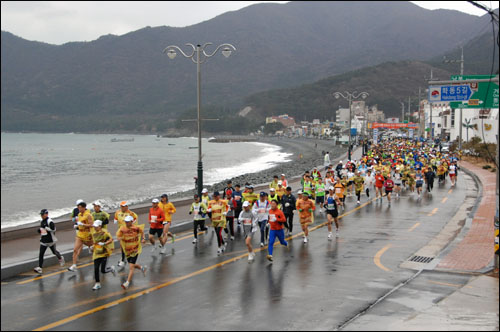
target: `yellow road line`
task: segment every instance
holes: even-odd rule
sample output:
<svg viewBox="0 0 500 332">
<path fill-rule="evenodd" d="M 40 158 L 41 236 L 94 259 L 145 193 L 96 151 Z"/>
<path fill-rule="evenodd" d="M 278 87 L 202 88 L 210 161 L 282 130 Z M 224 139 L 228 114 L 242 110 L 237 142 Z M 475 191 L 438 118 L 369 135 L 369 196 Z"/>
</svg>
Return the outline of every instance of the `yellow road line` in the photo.
<svg viewBox="0 0 500 332">
<path fill-rule="evenodd" d="M 420 226 L 420 222 L 419 224 L 418 222 L 407 231 L 410 232 L 411 232 L 419 226 Z"/>
<path fill-rule="evenodd" d="M 458 284 L 454 284 L 441 282 L 430 280 L 428 280 L 428 282 L 434 284 L 447 286 L 459 288 L 463 287 L 472 288 L 471 286 L 462 285 Z"/>
<path fill-rule="evenodd" d="M 438 208 L 434 208 L 432 211 L 432 212 L 429 213 L 428 216 L 431 216 L 435 214 L 438 210 Z"/>
<path fill-rule="evenodd" d="M 445 203 L 448 199 L 448 197 L 444 197 L 442 201 L 441 202 L 441 203 Z"/>
<path fill-rule="evenodd" d="M 375 256 L 374 257 L 374 263 L 381 269 L 388 272 L 391 272 L 391 270 L 382 265 L 380 259 L 383 254 L 390 248 L 393 246 L 390 244 L 389 244 L 384 247 L 384 248 L 377 252 Z"/>
<path fill-rule="evenodd" d="M 147 289 L 145 289 L 136 293 L 114 301 L 108 303 L 86 311 L 38 328 L 33 331 L 42 331 L 54 328 L 78 319 L 92 314 L 119 304 L 136 298 L 148 293 L 152 292 L 190 278 L 236 261 L 248 256 L 248 251 L 246 253 L 213 265 L 188 274 L 181 277 L 175 278 L 169 281 Z M 369 201 L 346 213 L 338 217 L 339 219 L 357 210 L 371 202 Z M 317 226 L 313 227 L 310 231 L 313 231 L 328 224 L 325 222 Z M 257 252 L 268 249 L 266 245 L 265 247 L 254 249 L 254 252 Z M 303 233 L 299 233 L 286 239 L 291 239 L 297 237 Z"/>
</svg>

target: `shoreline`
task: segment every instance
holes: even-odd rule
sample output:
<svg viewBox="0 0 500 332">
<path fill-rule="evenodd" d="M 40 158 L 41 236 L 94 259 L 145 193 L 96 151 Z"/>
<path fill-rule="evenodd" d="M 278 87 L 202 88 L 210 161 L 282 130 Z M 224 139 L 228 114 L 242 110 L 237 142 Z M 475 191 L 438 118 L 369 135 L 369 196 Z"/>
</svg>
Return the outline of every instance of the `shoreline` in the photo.
<svg viewBox="0 0 500 332">
<path fill-rule="evenodd" d="M 284 173 L 289 180 L 293 178 L 301 175 L 306 171 L 323 164 L 323 151 L 329 151 L 331 160 L 337 158 L 340 154 L 345 152 L 346 148 L 342 146 L 333 146 L 333 141 L 329 140 L 324 140 L 304 138 L 297 138 L 293 139 L 287 138 L 263 137 L 255 136 L 222 136 L 215 139 L 221 139 L 222 141 L 209 142 L 209 144 L 220 144 L 229 140 L 232 142 L 253 142 L 270 144 L 281 147 L 280 152 L 291 154 L 290 161 L 281 163 L 271 168 L 255 172 L 243 174 L 235 177 L 225 179 L 210 185 L 204 185 L 210 194 L 217 190 L 222 191 L 226 186 L 228 180 L 233 181 L 233 187 L 239 183 L 243 189 L 246 182 L 256 185 L 269 184 L 272 180 L 274 175 L 279 175 Z M 191 200 L 195 192 L 193 183 L 193 189 L 181 191 L 169 194 L 169 201 L 182 201 L 187 199 Z M 2 233 L 34 227 L 38 225 L 38 221 L 1 228 Z M 150 207 L 150 199 L 145 201 L 132 204 L 130 209 L 138 209 Z M 53 218 L 56 224 L 69 220 L 69 213 Z M 304 157 L 299 159 L 300 153 Z"/>
</svg>

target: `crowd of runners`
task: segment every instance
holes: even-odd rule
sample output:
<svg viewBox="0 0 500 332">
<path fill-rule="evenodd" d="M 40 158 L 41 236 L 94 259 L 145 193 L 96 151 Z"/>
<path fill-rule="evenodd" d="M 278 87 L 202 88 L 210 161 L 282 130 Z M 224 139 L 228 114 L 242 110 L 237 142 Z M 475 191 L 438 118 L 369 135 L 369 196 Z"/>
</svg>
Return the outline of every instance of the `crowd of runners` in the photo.
<svg viewBox="0 0 500 332">
<path fill-rule="evenodd" d="M 254 236 L 259 238 L 260 247 L 268 246 L 267 260 L 273 262 L 273 249 L 276 238 L 284 246 L 289 246 L 284 237 L 293 235 L 294 214 L 297 210 L 304 243 L 309 241 L 309 227 L 317 216 L 326 216 L 328 232 L 327 240 L 333 240 L 333 223 L 336 228 L 335 237 L 339 237 L 339 210 L 345 211 L 347 197 L 356 195 L 357 206 L 361 204 L 362 196 L 366 196 L 366 201 L 382 205 L 384 195 L 389 206 L 404 193 L 415 196 L 419 201 L 424 194 L 432 195 L 435 178 L 443 186 L 448 176 L 452 187 L 456 185 L 459 155 L 452 153 L 441 153 L 437 146 L 406 140 L 395 140 L 372 146 L 359 160 L 340 161 L 337 165 L 332 165 L 328 152 L 324 153 L 324 166 L 306 172 L 302 177 L 299 190 L 295 195 L 284 174 L 275 177 L 269 186 L 269 190 L 256 193 L 253 186 L 247 183 L 244 188 L 229 181 L 221 192 L 217 191 L 210 196 L 207 189 L 203 189 L 201 197 L 196 194 L 188 212 L 193 216 L 193 244 L 197 245 L 200 232 L 207 232 L 209 224 L 218 239 L 217 256 L 226 250 L 227 241 L 235 241 L 235 227 L 242 232 L 248 251 L 248 261 L 253 262 L 255 255 L 252 243 Z M 144 275 L 148 266 L 138 264 L 137 261 L 146 240 L 144 224 L 139 224 L 138 215 L 130 210 L 127 201 L 122 202 L 113 217 L 103 210 L 99 201 L 94 202 L 92 212 L 83 200 L 78 200 L 72 216 L 76 233 L 72 264 L 67 270 L 75 273 L 81 251 L 85 245 L 93 256 L 95 280 L 94 290 L 100 289 L 100 273 L 115 273 L 129 264 L 128 279 L 121 285 L 125 289 L 129 288 L 135 269 L 141 270 Z M 173 246 L 176 236 L 169 231 L 176 208 L 168 199 L 168 194 L 162 194 L 159 200 L 153 198 L 147 221 L 151 253 L 160 248 L 160 254 L 164 254 L 169 236 Z M 43 209 L 41 213 L 39 266 L 34 269 L 38 273 L 42 273 L 44 255 L 48 247 L 58 257 L 61 267 L 65 264 L 64 258 L 56 249 L 55 224 L 49 217 L 47 209 Z M 111 221 L 119 226 L 115 237 L 120 241 L 121 259 L 116 266 L 105 266 L 114 249 L 114 239 L 106 228 Z"/>
</svg>

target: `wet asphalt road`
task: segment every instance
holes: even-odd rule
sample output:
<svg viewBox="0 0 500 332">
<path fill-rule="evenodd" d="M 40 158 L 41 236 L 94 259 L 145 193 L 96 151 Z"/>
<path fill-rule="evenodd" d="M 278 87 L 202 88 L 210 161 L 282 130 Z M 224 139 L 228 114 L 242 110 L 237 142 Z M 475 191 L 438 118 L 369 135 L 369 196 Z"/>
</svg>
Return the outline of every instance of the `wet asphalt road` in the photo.
<svg viewBox="0 0 500 332">
<path fill-rule="evenodd" d="M 174 245 L 168 244 L 167 254 L 151 253 L 151 245 L 145 246 L 137 263 L 149 266 L 146 277 L 137 269 L 130 288 L 125 292 L 119 285 L 126 280 L 128 266 L 115 277 L 110 273 L 101 278 L 102 290 L 92 291 L 94 283 L 92 262 L 83 262 L 77 273 L 66 272 L 58 267 L 46 268 L 42 278 L 35 278 L 31 274 L 19 276 L 1 284 L 2 330 L 23 330 L 42 329 L 65 330 L 332 330 L 340 327 L 397 286 L 415 276 L 415 271 L 398 268 L 400 264 L 431 240 L 453 216 L 465 199 L 465 173 L 461 173 L 457 187 L 451 190 L 449 179 L 444 186 L 435 185 L 433 195 L 418 200 L 416 195 L 406 192 L 389 207 L 385 197 L 382 202 L 370 201 L 364 195 L 358 208 L 355 197 L 348 197 L 346 210 L 340 220 L 340 238 L 327 241 L 327 227 L 321 227 L 326 218 L 318 216 L 309 236 L 309 243 L 303 243 L 297 214 L 295 218 L 294 235 L 289 241 L 289 247 L 275 246 L 273 263 L 266 261 L 267 248 L 260 250 L 258 232 L 252 242 L 257 251 L 255 261 L 249 265 L 242 235 L 238 232 L 234 241 L 230 241 L 224 255 L 217 256 L 217 240 L 211 229 L 201 236 L 198 244 L 193 246 L 191 232 L 180 234 Z M 440 300 L 468 281 L 471 276 L 436 273 L 431 271 L 421 275 L 382 306 L 381 319 L 386 315 L 408 313 Z M 116 251 L 107 264 L 117 264 L 119 257 Z"/>
</svg>

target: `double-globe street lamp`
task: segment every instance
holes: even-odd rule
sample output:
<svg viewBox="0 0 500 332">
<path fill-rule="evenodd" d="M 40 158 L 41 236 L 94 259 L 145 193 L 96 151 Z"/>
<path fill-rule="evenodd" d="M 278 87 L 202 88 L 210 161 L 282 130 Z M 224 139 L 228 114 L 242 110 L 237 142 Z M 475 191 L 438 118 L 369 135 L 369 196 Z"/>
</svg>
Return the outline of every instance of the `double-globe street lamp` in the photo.
<svg viewBox="0 0 500 332">
<path fill-rule="evenodd" d="M 201 132 L 201 70 L 200 65 L 206 61 L 209 58 L 213 56 L 222 48 L 222 53 L 227 59 L 233 51 L 237 50 L 232 44 L 225 43 L 218 46 L 213 53 L 206 53 L 205 48 L 213 43 L 206 43 L 202 46 L 198 44 L 195 46 L 189 42 L 186 45 L 191 47 L 193 51 L 190 55 L 184 53 L 180 47 L 173 45 L 167 46 L 162 53 L 166 53 L 170 59 L 174 59 L 177 54 L 176 50 L 180 52 L 185 58 L 190 58 L 197 66 L 197 112 L 198 134 L 198 163 L 197 170 L 198 174 L 197 179 L 197 191 L 200 198 L 203 185 L 203 174 L 202 155 Z"/>
<path fill-rule="evenodd" d="M 349 139 L 348 156 L 348 160 L 351 160 L 351 141 L 352 111 L 352 100 L 360 97 L 364 99 L 370 95 L 366 92 L 360 92 L 358 95 L 356 91 L 350 93 L 346 91 L 345 90 L 345 95 L 342 93 L 338 92 L 334 92 L 333 94 L 336 99 L 343 97 L 344 99 L 348 99 L 349 103 Z"/>
</svg>

